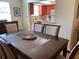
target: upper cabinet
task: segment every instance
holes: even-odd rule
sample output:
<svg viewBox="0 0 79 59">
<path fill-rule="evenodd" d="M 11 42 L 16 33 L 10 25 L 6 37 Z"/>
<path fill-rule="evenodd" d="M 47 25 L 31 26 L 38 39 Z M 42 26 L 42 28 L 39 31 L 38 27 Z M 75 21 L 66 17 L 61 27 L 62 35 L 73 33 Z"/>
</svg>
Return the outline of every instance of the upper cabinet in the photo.
<svg viewBox="0 0 79 59">
<path fill-rule="evenodd" d="M 55 4 L 50 4 L 48 5 L 40 5 L 39 8 L 40 6 L 39 10 L 39 14 L 43 16 L 44 15 L 51 15 L 51 11 L 54 10 L 55 10 Z"/>
<path fill-rule="evenodd" d="M 34 4 L 33 3 L 29 3 L 29 7 L 30 13 L 29 11 L 30 15 L 33 14 L 34 14 Z"/>
<path fill-rule="evenodd" d="M 47 6 L 46 5 L 42 5 L 40 6 L 39 7 L 39 15 L 43 16 L 47 14 Z"/>
<path fill-rule="evenodd" d="M 55 0 L 28 0 L 29 5 L 29 9 L 30 13 L 29 11 L 30 15 L 39 16 L 51 15 L 51 14 L 54 9 L 55 12 Z"/>
</svg>

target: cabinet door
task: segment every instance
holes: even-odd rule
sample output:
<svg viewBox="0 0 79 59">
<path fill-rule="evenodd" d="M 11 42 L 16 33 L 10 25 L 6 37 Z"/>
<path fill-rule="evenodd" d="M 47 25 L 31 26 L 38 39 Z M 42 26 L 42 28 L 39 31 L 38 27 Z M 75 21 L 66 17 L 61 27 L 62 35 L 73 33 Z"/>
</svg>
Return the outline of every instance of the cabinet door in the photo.
<svg viewBox="0 0 79 59">
<path fill-rule="evenodd" d="M 33 3 L 29 3 L 29 5 L 30 15 L 33 14 L 34 14 L 34 4 Z"/>
<path fill-rule="evenodd" d="M 39 6 L 40 9 L 39 12 L 41 16 L 47 15 L 47 6 L 45 5 Z"/>
</svg>

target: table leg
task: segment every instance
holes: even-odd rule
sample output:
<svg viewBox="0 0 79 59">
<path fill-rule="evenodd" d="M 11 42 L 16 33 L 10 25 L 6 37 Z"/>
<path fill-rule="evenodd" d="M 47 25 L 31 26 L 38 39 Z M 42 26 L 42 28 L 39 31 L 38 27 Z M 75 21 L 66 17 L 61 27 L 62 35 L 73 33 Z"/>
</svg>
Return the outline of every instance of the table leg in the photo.
<svg viewBox="0 0 79 59">
<path fill-rule="evenodd" d="M 66 46 L 63 51 L 63 56 L 65 56 L 66 58 L 67 50 L 67 43 Z"/>
</svg>

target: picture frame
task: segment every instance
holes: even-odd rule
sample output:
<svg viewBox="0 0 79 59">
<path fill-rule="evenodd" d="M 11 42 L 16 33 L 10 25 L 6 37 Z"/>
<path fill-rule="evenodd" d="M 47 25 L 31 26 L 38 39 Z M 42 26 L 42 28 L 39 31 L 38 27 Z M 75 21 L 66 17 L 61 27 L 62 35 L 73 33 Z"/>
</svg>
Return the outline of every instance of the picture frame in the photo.
<svg viewBox="0 0 79 59">
<path fill-rule="evenodd" d="M 19 7 L 14 7 L 13 10 L 14 16 L 17 17 L 21 16 L 21 12 Z"/>
</svg>

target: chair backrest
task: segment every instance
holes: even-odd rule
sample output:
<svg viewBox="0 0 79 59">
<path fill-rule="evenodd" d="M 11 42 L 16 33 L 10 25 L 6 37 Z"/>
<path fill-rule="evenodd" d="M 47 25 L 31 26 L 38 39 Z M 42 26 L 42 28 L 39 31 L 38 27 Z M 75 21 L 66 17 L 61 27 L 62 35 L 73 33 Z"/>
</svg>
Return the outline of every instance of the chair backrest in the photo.
<svg viewBox="0 0 79 59">
<path fill-rule="evenodd" d="M 67 55 L 67 58 L 61 55 L 59 55 L 55 58 L 58 59 L 79 59 L 79 42 L 78 42 L 71 51 L 69 55 L 68 57 Z"/>
<path fill-rule="evenodd" d="M 0 41 L 0 58 L 3 59 L 18 59 L 17 55 L 14 51 L 14 49 L 10 46 L 11 45 L 4 42 Z"/>
<path fill-rule="evenodd" d="M 5 24 L 2 22 L 0 22 L 0 34 L 2 34 L 6 33 L 6 31 Z"/>
<path fill-rule="evenodd" d="M 33 31 L 36 32 L 38 32 L 43 33 L 44 29 L 44 24 L 36 23 L 34 23 L 34 27 Z"/>
<path fill-rule="evenodd" d="M 70 56 L 66 59 L 79 59 L 79 44 L 76 44 L 75 47 L 74 47 L 69 55 Z"/>
<path fill-rule="evenodd" d="M 45 24 L 45 32 L 44 30 L 45 34 L 46 34 L 54 36 L 58 38 L 59 31 L 60 29 L 60 25 L 57 25 Z"/>
<path fill-rule="evenodd" d="M 18 21 L 14 21 L 10 22 L 6 22 L 5 25 L 7 32 L 8 33 L 12 33 L 20 31 L 19 30 L 18 25 Z"/>
</svg>

